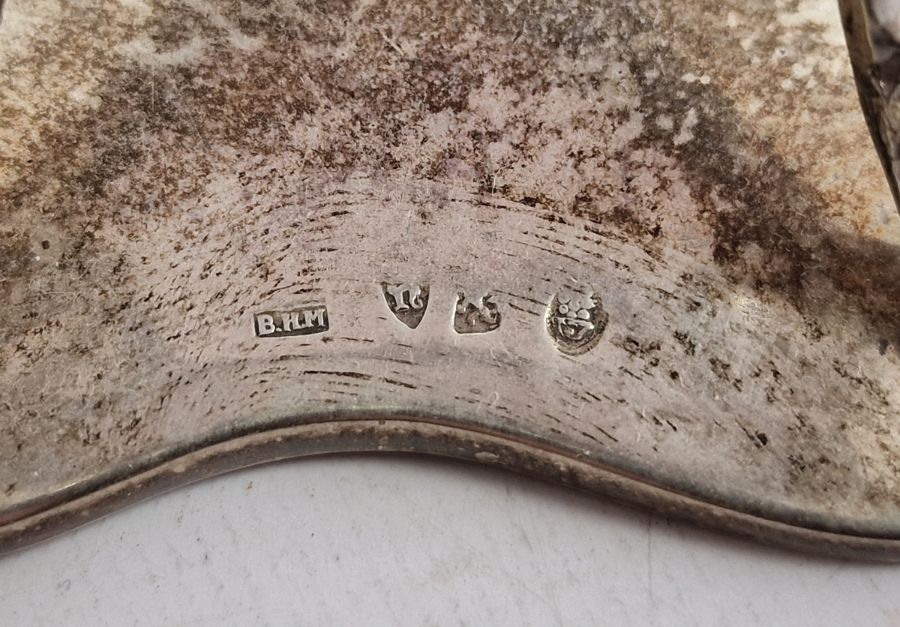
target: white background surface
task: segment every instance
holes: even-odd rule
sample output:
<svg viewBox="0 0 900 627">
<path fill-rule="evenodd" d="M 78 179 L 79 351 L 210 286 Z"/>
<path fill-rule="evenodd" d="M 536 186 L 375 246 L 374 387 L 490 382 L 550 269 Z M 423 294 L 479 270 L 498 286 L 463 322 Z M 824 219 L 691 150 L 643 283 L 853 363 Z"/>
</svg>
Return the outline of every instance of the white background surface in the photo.
<svg viewBox="0 0 900 627">
<path fill-rule="evenodd" d="M 900 566 L 859 564 L 809 557 L 740 541 L 615 505 L 605 500 L 488 469 L 429 459 L 361 456 L 308 459 L 260 467 L 210 480 L 137 505 L 69 534 L 0 559 L 0 625 L 480 625 L 900 625 Z"/>
</svg>

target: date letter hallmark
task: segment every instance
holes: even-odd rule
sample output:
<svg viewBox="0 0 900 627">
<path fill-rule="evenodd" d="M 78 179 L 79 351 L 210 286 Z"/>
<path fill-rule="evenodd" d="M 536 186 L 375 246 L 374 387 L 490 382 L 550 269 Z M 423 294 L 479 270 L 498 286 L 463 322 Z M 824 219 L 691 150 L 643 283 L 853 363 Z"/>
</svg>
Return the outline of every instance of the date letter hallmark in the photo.
<svg viewBox="0 0 900 627">
<path fill-rule="evenodd" d="M 486 333 L 499 328 L 501 321 L 501 314 L 497 305 L 493 300 L 493 295 L 489 293 L 477 301 L 469 301 L 463 293 L 459 291 L 454 318 L 454 330 L 460 334 Z"/>
<path fill-rule="evenodd" d="M 556 295 L 551 302 L 547 317 L 547 328 L 550 335 L 559 351 L 568 355 L 579 355 L 589 350 L 597 344 L 607 325 L 609 317 L 602 305 L 602 301 L 599 295 L 589 289 L 582 293 L 571 291 Z"/>
<path fill-rule="evenodd" d="M 402 284 L 394 284 L 382 283 L 383 294 L 389 309 L 399 320 L 411 329 L 417 328 L 423 319 L 428 304 L 429 294 L 429 289 L 427 285 L 419 285 L 406 283 Z"/>
<path fill-rule="evenodd" d="M 283 337 L 315 334 L 324 332 L 329 329 L 328 313 L 325 305 L 311 305 L 287 311 L 260 312 L 254 315 L 254 329 L 257 337 L 278 338 Z"/>
</svg>

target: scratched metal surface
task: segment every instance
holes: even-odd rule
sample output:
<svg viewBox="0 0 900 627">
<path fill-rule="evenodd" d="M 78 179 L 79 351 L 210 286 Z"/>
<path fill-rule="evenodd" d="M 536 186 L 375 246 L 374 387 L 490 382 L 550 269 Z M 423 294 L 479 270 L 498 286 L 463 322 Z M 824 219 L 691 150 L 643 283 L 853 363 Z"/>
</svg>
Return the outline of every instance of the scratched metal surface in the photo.
<svg viewBox="0 0 900 627">
<path fill-rule="evenodd" d="M 97 6 L 11 0 L 0 26 L 0 334 L 0 544 L 12 549 L 161 488 L 265 458 L 344 450 L 408 450 L 457 456 L 534 473 L 773 541 L 877 557 L 900 556 L 900 385 L 900 222 L 860 111 L 836 7 L 829 2 L 455 2 L 126 2 Z M 328 330 L 308 335 L 257 338 L 260 312 L 295 312 L 304 306 L 327 309 Z M 570 298 L 579 299 L 598 334 L 582 345 L 563 337 L 553 315 Z M 427 289 L 427 306 L 419 321 L 391 313 L 389 287 L 405 283 Z M 488 317 L 477 318 L 480 299 L 490 293 Z"/>
</svg>

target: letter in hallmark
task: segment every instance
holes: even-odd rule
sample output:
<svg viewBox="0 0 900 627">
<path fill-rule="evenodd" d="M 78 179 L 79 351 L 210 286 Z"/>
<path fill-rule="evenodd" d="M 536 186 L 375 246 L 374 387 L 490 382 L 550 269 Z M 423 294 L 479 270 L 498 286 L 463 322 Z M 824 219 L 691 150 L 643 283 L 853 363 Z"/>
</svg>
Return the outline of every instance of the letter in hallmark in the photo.
<svg viewBox="0 0 900 627">
<path fill-rule="evenodd" d="M 329 329 L 328 313 L 325 305 L 310 305 L 290 310 L 282 311 L 261 312 L 254 315 L 254 329 L 257 337 L 273 337 L 273 338 L 315 334 L 324 332 Z"/>
<path fill-rule="evenodd" d="M 486 333 L 499 328 L 501 321 L 501 314 L 492 294 L 488 293 L 482 298 L 476 301 L 469 301 L 463 292 L 459 292 L 454 317 L 454 330 L 460 334 Z"/>
<path fill-rule="evenodd" d="M 389 309 L 399 320 L 411 329 L 417 328 L 423 319 L 429 301 L 429 286 L 406 283 L 398 284 L 382 283 L 382 291 Z"/>
<path fill-rule="evenodd" d="M 589 350 L 597 344 L 608 323 L 608 313 L 604 310 L 600 296 L 590 289 L 582 292 L 571 290 L 558 294 L 552 299 L 547 316 L 547 329 L 556 346 L 560 352 L 570 355 L 579 355 Z"/>
</svg>

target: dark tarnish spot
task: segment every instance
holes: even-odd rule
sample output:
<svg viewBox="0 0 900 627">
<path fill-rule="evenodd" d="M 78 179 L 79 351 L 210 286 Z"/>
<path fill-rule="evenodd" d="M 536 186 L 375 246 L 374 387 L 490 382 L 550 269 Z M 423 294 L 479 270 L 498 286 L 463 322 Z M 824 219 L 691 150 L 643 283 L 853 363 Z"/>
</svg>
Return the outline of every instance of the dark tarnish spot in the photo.
<svg viewBox="0 0 900 627">
<path fill-rule="evenodd" d="M 172 3 L 163 8 L 157 8 L 150 19 L 148 25 L 149 37 L 158 52 L 170 52 L 178 49 L 188 44 L 195 34 L 206 28 L 212 27 L 201 14 L 190 8 L 180 4 Z"/>
<path fill-rule="evenodd" d="M 455 62 L 437 58 L 426 60 L 417 59 L 406 63 L 405 72 L 410 90 L 415 94 L 420 95 L 423 103 L 429 112 L 437 112 L 447 109 L 457 112 L 467 109 L 470 90 L 480 85 L 480 78 L 474 73 L 455 71 L 459 64 L 459 58 Z"/>
<path fill-rule="evenodd" d="M 0 231 L 0 300 L 6 301 L 8 290 L 16 279 L 27 276 L 33 263 L 33 257 L 29 240 L 26 235 L 9 231 Z"/>
</svg>

